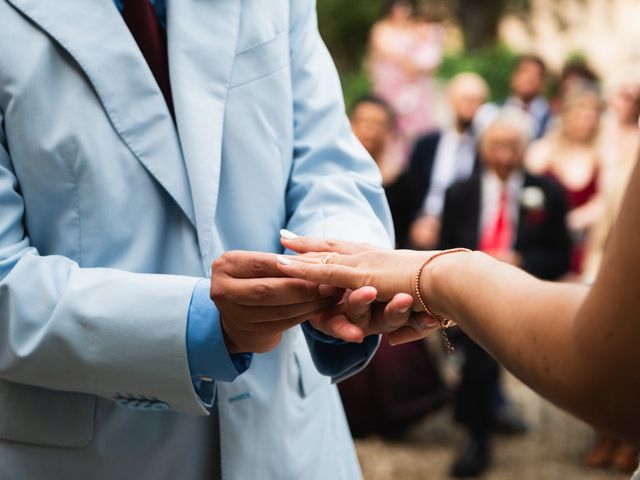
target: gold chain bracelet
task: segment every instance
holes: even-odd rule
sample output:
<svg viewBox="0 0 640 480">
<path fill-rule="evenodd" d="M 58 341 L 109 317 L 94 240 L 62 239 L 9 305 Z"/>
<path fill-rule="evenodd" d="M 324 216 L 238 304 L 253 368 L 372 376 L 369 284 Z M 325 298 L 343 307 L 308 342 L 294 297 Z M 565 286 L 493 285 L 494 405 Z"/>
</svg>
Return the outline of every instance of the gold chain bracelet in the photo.
<svg viewBox="0 0 640 480">
<path fill-rule="evenodd" d="M 443 342 L 448 353 L 450 354 L 454 352 L 454 348 L 451 342 L 446 330 L 457 325 L 455 321 L 443 316 L 435 315 L 428 307 L 422 296 L 420 286 L 420 281 L 423 271 L 431 262 L 440 257 L 448 254 L 459 253 L 470 253 L 471 250 L 464 248 L 457 248 L 453 249 L 441 251 L 427 258 L 420 266 L 415 277 L 415 290 L 416 298 L 427 315 L 429 315 L 440 323 L 440 329 Z"/>
</svg>

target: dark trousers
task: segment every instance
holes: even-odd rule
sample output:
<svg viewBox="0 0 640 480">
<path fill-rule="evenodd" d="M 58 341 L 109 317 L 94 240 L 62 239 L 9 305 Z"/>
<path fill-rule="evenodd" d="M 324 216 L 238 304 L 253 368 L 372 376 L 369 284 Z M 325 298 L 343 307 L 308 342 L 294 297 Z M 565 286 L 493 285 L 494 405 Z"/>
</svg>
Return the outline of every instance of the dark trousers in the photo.
<svg viewBox="0 0 640 480">
<path fill-rule="evenodd" d="M 461 374 L 461 381 L 456 394 L 455 416 L 457 421 L 466 427 L 473 434 L 487 436 L 492 430 L 495 423 L 497 406 L 496 393 L 499 389 L 500 369 L 499 364 L 483 349 L 466 335 L 461 332 L 456 338 L 456 346 L 463 350 L 465 358 Z"/>
</svg>

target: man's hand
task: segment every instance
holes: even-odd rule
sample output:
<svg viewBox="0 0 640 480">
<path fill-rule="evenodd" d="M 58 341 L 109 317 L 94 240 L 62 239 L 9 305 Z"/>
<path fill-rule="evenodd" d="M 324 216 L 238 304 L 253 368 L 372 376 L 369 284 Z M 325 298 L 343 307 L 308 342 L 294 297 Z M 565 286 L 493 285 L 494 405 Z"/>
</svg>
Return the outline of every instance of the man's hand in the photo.
<svg viewBox="0 0 640 480">
<path fill-rule="evenodd" d="M 521 268 L 523 264 L 523 260 L 521 255 L 517 252 L 513 250 L 497 250 L 485 252 L 498 260 L 516 267 Z"/>
<path fill-rule="evenodd" d="M 344 295 L 344 291 L 329 286 L 287 277 L 277 269 L 277 256 L 273 254 L 235 251 L 227 253 L 217 259 L 212 266 L 211 297 L 220 313 L 222 327 L 228 351 L 232 354 L 244 352 L 263 353 L 272 350 L 279 344 L 283 332 L 335 306 Z"/>
<path fill-rule="evenodd" d="M 434 216 L 425 215 L 416 219 L 411 225 L 409 235 L 409 239 L 412 247 L 421 250 L 431 250 L 435 248 L 439 239 L 441 225 L 439 219 Z"/>
<path fill-rule="evenodd" d="M 377 294 L 376 288 L 364 287 L 354 291 L 348 291 L 343 302 L 332 309 L 311 319 L 310 323 L 318 330 L 330 336 L 351 342 L 361 342 L 365 336 L 383 333 L 396 333 L 389 338 L 393 339 L 402 331 L 401 338 L 409 338 L 395 343 L 402 343 L 423 338 L 428 333 L 439 324 L 425 314 L 411 311 L 415 300 L 411 295 L 403 293 L 397 294 L 387 303 L 375 301 Z"/>
</svg>

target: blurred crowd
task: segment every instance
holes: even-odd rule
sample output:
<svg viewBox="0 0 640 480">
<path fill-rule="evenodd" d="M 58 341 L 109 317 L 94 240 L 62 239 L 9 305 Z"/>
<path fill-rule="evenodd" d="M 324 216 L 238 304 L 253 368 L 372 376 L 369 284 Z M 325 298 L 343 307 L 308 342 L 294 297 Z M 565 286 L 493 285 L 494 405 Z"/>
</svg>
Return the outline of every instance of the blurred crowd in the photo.
<svg viewBox="0 0 640 480">
<path fill-rule="evenodd" d="M 591 282 L 595 276 L 639 149 L 640 83 L 632 78 L 602 79 L 583 62 L 567 64 L 561 73 L 558 87 L 552 95 L 547 95 L 549 73 L 544 61 L 536 55 L 521 55 L 511 75 L 511 94 L 505 102 L 490 103 L 491 87 L 479 74 L 468 72 L 457 75 L 446 85 L 446 98 L 441 98 L 434 75 L 442 59 L 442 27 L 405 0 L 390 1 L 385 16 L 373 27 L 370 40 L 370 71 L 373 91 L 353 104 L 350 114 L 353 130 L 380 168 L 394 220 L 398 247 L 427 250 L 463 247 L 481 250 L 543 279 L 554 281 Z M 454 386 L 442 380 L 440 356 L 422 342 L 392 348 L 383 341 L 378 354 L 364 371 L 339 386 L 352 431 L 357 437 L 372 434 L 395 437 L 441 406 L 453 404 L 456 420 L 469 434 L 452 461 L 451 475 L 458 478 L 478 476 L 490 468 L 494 434 L 526 434 L 528 427 L 516 411 L 501 384 L 501 368 L 485 351 L 461 332 L 456 332 L 454 340 L 459 360 L 459 379 Z M 592 467 L 610 467 L 631 472 L 637 467 L 638 450 L 615 439 L 597 434 L 593 449 L 585 454 L 585 463 Z M 447 103 L 451 120 L 440 126 L 435 119 L 435 104 Z"/>
</svg>

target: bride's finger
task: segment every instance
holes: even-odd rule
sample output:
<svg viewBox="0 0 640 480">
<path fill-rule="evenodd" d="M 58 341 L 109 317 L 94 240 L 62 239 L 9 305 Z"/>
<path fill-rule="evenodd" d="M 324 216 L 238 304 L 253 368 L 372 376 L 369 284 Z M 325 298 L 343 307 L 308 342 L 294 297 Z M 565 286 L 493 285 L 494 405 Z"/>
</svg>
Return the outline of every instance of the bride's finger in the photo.
<svg viewBox="0 0 640 480">
<path fill-rule="evenodd" d="M 313 253 L 308 253 L 304 254 L 283 256 L 285 258 L 294 261 L 312 264 L 332 264 L 352 267 L 357 265 L 358 261 L 355 256 L 349 255 L 343 255 L 333 252 L 315 252 Z"/>
<path fill-rule="evenodd" d="M 328 284 L 340 288 L 355 290 L 367 284 L 364 281 L 364 275 L 356 269 L 340 264 L 336 262 L 314 263 L 303 262 L 297 261 L 297 257 L 277 256 L 277 266 L 281 272 L 291 277 L 308 280 L 320 284 Z"/>
<path fill-rule="evenodd" d="M 332 240 L 307 237 L 292 237 L 288 234 L 281 233 L 281 243 L 287 248 L 301 254 L 312 252 L 334 252 L 342 254 L 351 255 L 372 250 L 373 247 L 366 245 L 337 240 Z"/>
</svg>

